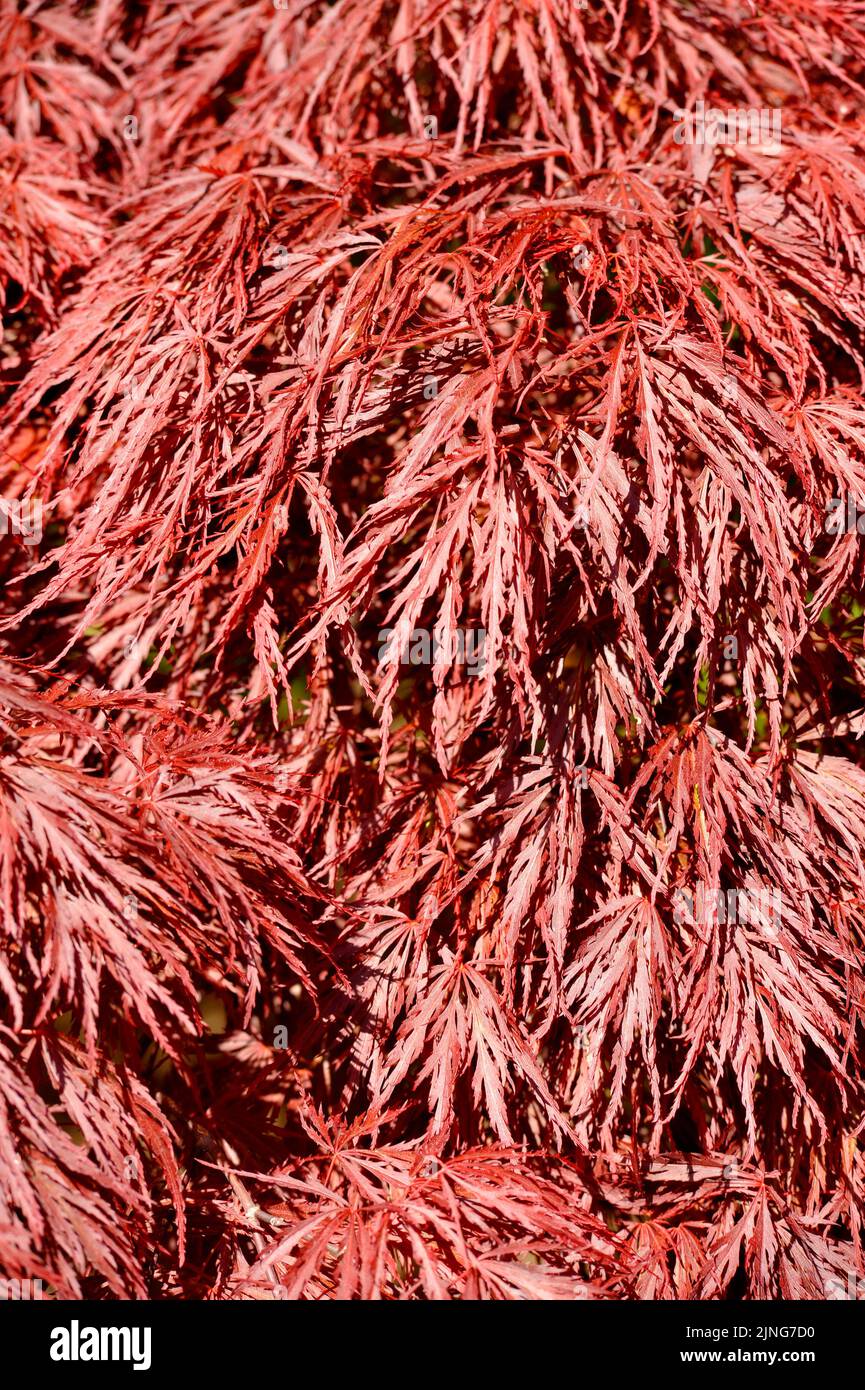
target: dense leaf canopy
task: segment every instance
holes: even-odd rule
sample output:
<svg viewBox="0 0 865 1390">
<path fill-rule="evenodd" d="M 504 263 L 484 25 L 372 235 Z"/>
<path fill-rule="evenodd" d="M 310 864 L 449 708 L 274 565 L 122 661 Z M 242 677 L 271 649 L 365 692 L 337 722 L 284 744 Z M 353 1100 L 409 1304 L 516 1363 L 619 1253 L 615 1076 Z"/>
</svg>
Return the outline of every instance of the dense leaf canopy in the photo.
<svg viewBox="0 0 865 1390">
<path fill-rule="evenodd" d="M 865 402 L 865 13 L 845 0 L 246 0 L 1 2 L 0 11 L 0 459 L 5 527 L 0 549 L 0 1264 L 8 1277 L 43 1277 L 62 1297 L 492 1299 L 815 1297 L 865 1269 L 863 1130 Z M 402 659 L 418 632 L 437 635 L 427 663 Z M 482 634 L 482 661 L 466 662 L 464 633 Z M 747 126 L 752 113 L 770 115 L 779 139 Z"/>
</svg>

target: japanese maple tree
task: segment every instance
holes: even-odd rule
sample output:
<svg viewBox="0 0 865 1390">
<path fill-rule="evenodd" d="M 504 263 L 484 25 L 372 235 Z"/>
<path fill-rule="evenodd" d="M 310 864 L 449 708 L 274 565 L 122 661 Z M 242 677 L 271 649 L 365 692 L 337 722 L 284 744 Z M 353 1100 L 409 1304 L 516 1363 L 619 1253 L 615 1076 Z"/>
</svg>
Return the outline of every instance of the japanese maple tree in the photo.
<svg viewBox="0 0 865 1390">
<path fill-rule="evenodd" d="M 0 1270 L 74 1298 L 525 1299 L 825 1298 L 864 1274 L 865 705 L 865 13 L 846 0 L 227 0 L 3 0 L 0 6 L 0 572 Z"/>
</svg>

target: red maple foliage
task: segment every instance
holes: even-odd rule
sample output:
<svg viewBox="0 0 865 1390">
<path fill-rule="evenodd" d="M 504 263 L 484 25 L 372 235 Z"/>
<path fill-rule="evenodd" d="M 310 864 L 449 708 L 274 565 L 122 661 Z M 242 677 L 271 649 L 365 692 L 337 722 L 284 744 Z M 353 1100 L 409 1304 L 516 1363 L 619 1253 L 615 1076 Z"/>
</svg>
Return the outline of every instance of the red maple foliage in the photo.
<svg viewBox="0 0 865 1390">
<path fill-rule="evenodd" d="M 655 0 L 645 7 L 590 0 L 97 0 L 2 0 L 0 26 L 0 470 L 2 474 L 0 726 L 0 1263 L 7 1277 L 41 1277 L 64 1298 L 816 1298 L 864 1271 L 865 658 L 862 649 L 865 471 L 865 16 L 848 0 Z"/>
</svg>

